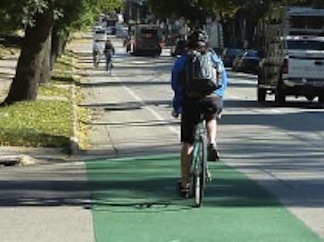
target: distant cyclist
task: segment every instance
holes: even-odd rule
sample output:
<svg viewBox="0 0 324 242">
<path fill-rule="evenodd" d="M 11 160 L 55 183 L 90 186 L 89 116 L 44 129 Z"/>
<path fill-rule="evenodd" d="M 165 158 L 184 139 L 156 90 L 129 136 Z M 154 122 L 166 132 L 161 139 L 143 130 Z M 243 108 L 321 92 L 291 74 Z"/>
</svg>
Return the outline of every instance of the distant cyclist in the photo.
<svg viewBox="0 0 324 242">
<path fill-rule="evenodd" d="M 95 67 L 97 68 L 99 65 L 102 53 L 103 53 L 103 47 L 102 43 L 98 40 L 96 38 L 93 42 L 92 50 L 93 56 L 93 62 Z"/>
<path fill-rule="evenodd" d="M 208 145 L 208 150 L 207 159 L 210 161 L 215 161 L 219 159 L 219 153 L 216 144 L 217 121 L 220 117 L 223 106 L 223 96 L 227 86 L 227 75 L 225 69 L 221 60 L 213 50 L 208 47 L 208 35 L 203 31 L 196 28 L 188 37 L 186 48 L 185 52 L 176 60 L 172 70 L 172 78 L 171 82 L 174 93 L 172 116 L 177 117 L 181 113 L 181 140 L 182 144 L 181 153 L 181 180 L 178 185 L 179 192 L 181 196 L 186 196 L 189 191 L 190 160 L 192 149 L 192 145 L 194 141 L 194 130 L 200 119 L 201 107 L 209 111 L 204 117 L 206 121 Z M 209 59 L 217 69 L 217 74 L 215 74 L 219 80 L 221 88 L 215 89 L 209 94 L 204 96 L 193 95 L 189 92 L 184 84 L 186 77 L 183 73 L 191 72 L 186 66 L 190 59 L 190 54 L 191 52 L 199 53 L 199 55 L 209 55 Z"/>
<path fill-rule="evenodd" d="M 110 39 L 107 39 L 106 44 L 105 42 L 105 47 L 104 52 L 106 59 L 106 71 L 110 71 L 109 72 L 110 75 L 113 67 L 113 56 L 115 53 L 115 49 Z"/>
</svg>

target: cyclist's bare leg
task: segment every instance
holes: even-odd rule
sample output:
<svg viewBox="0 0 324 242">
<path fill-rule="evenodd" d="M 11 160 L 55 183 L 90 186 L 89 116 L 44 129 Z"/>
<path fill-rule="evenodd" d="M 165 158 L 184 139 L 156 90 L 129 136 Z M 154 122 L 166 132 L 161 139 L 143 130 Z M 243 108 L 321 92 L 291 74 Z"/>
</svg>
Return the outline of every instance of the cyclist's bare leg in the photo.
<svg viewBox="0 0 324 242">
<path fill-rule="evenodd" d="M 216 144 L 217 127 L 217 121 L 216 119 L 212 119 L 206 122 L 207 132 L 207 136 L 208 144 Z"/>
<path fill-rule="evenodd" d="M 215 161 L 219 160 L 219 154 L 216 141 L 217 137 L 217 119 L 215 118 L 212 119 L 206 122 L 207 132 L 208 151 L 207 160 L 210 161 Z"/>
<path fill-rule="evenodd" d="M 94 66 L 97 67 L 98 67 L 98 66 L 100 62 L 100 53 L 96 52 L 93 53 L 93 58 Z"/>
<path fill-rule="evenodd" d="M 182 187 L 186 187 L 187 185 L 190 181 L 190 171 L 191 155 L 193 148 L 191 144 L 183 142 L 182 144 L 181 153 L 181 183 Z"/>
</svg>

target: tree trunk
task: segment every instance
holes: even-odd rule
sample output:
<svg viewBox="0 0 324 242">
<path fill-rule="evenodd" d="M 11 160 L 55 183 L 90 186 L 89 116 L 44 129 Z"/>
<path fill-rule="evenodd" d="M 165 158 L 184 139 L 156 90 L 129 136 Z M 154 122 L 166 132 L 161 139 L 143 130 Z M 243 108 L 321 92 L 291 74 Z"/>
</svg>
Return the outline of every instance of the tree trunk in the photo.
<svg viewBox="0 0 324 242">
<path fill-rule="evenodd" d="M 41 84 L 46 84 L 50 82 L 51 78 L 51 65 L 50 61 L 51 55 L 51 44 L 52 40 L 51 35 L 52 37 L 52 31 L 50 31 L 50 33 L 45 43 L 44 42 L 44 47 L 41 54 L 41 66 L 39 82 Z"/>
<path fill-rule="evenodd" d="M 2 105 L 8 105 L 20 101 L 34 101 L 37 97 L 38 87 L 41 70 L 42 51 L 46 44 L 46 41 L 48 38 L 53 25 L 53 14 L 51 8 L 41 13 L 36 13 L 34 17 L 34 25 L 28 25 L 26 29 L 24 40 L 16 69 L 16 74 L 13 80 L 10 88 L 9 93 L 5 100 L 3 101 Z"/>
<path fill-rule="evenodd" d="M 65 33 L 59 36 L 58 49 L 58 56 L 60 57 L 64 52 L 68 41 L 69 35 L 66 31 Z"/>
<path fill-rule="evenodd" d="M 56 29 L 54 26 L 52 34 L 51 48 L 50 59 L 51 70 L 53 70 L 54 66 L 55 61 L 56 62 L 58 55 L 58 37 L 59 39 L 58 34 Z"/>
<path fill-rule="evenodd" d="M 55 61 L 56 63 L 57 58 L 61 56 L 63 54 L 66 44 L 68 34 L 66 33 L 58 33 L 56 28 L 54 27 L 52 34 L 52 41 L 51 46 L 52 44 L 51 51 L 51 59 L 50 57 L 51 63 L 51 68 L 53 68 Z"/>
</svg>

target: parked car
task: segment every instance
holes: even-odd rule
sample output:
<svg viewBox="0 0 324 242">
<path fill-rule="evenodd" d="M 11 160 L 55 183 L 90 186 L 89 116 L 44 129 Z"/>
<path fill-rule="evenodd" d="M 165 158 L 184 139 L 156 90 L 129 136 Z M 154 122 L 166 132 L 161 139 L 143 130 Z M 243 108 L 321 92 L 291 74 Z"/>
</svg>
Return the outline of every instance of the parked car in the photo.
<svg viewBox="0 0 324 242">
<path fill-rule="evenodd" d="M 324 38 L 321 36 L 298 35 L 294 36 L 287 35 L 277 39 L 268 47 L 269 49 L 260 63 L 259 68 L 257 90 L 257 97 L 259 102 L 265 102 L 267 94 L 274 94 L 274 99 L 277 105 L 283 105 L 286 101 L 286 96 L 293 96 L 297 97 L 302 96 L 306 98 L 310 101 L 317 97 L 320 103 L 324 103 L 324 83 L 323 79 L 324 73 Z"/>
<path fill-rule="evenodd" d="M 107 33 L 105 29 L 96 29 L 94 32 L 94 39 L 100 41 L 105 42 L 107 39 Z"/>
<path fill-rule="evenodd" d="M 247 73 L 252 73 L 257 74 L 258 70 L 259 63 L 261 59 L 258 51 L 253 49 L 248 49 L 250 50 L 246 50 L 243 54 L 241 52 L 239 55 L 238 54 L 234 67 L 234 62 L 233 65 L 233 70 L 235 71 L 239 71 Z"/>
<path fill-rule="evenodd" d="M 185 50 L 185 46 L 186 48 L 187 41 L 183 39 L 179 39 L 177 40 L 175 45 L 171 47 L 171 56 L 176 56 L 181 55 Z"/>
<path fill-rule="evenodd" d="M 234 58 L 237 57 L 235 56 L 244 50 L 237 48 L 224 48 L 223 53 L 222 51 L 221 57 L 223 61 L 225 67 L 232 67 Z"/>
</svg>

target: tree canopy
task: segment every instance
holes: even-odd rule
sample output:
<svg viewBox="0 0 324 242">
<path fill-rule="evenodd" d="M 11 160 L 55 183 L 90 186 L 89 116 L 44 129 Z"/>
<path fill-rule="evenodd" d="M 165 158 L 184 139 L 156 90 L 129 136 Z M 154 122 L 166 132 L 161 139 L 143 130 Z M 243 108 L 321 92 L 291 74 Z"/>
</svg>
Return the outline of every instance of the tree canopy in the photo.
<svg viewBox="0 0 324 242">
<path fill-rule="evenodd" d="M 32 101 L 36 99 L 37 95 L 38 85 L 44 80 L 50 79 L 50 63 L 51 55 L 59 53 L 58 51 L 53 51 L 53 49 L 58 49 L 58 45 L 64 48 L 64 44 L 70 32 L 88 27 L 92 24 L 94 19 L 100 12 L 113 10 L 122 6 L 122 0 L 24 0 L 2 0 L 0 3 L 0 30 L 13 31 L 20 29 L 24 30 L 24 39 L 21 50 L 16 69 L 16 73 L 11 85 L 8 95 L 1 105 L 8 105 L 18 101 Z"/>
<path fill-rule="evenodd" d="M 162 1 L 158 0 L 149 0 L 149 2 L 156 13 L 168 17 L 174 15 L 178 17 L 182 16 L 188 19 L 196 18 L 199 14 L 204 16 L 217 13 L 223 16 L 233 17 L 237 12 L 244 10 L 249 12 L 249 14 L 255 15 L 259 16 L 260 14 L 258 6 L 270 6 L 270 4 L 293 5 L 307 6 L 308 5 L 316 6 L 320 7 L 324 7 L 324 0 L 226 0 L 228 1 L 220 0 L 176 0 L 178 1 L 170 0 L 166 0 Z"/>
</svg>

